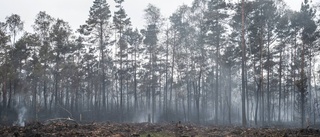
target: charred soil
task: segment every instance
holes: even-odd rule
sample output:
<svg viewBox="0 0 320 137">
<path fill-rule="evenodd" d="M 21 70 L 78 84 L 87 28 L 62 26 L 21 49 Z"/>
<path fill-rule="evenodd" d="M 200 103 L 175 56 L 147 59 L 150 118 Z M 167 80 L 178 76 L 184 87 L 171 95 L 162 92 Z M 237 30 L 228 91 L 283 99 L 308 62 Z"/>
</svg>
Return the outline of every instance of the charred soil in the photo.
<svg viewBox="0 0 320 137">
<path fill-rule="evenodd" d="M 160 137 L 164 136 L 169 137 L 218 137 L 222 136 L 235 137 L 239 136 L 256 137 L 261 137 L 265 136 L 272 137 L 286 137 L 307 136 L 313 137 L 320 136 L 320 132 L 319 129 L 310 128 L 302 129 L 293 128 L 289 129 L 281 128 L 250 128 L 232 127 L 204 126 L 192 124 L 168 123 L 155 124 L 147 123 L 134 123 L 136 124 L 128 123 L 89 123 L 85 124 L 85 123 L 80 124 L 76 122 L 72 121 L 57 121 L 55 122 L 35 122 L 27 124 L 23 127 L 13 126 L 0 126 L 0 136 L 17 137 L 44 137 L 67 136 L 75 136 L 79 137 L 84 136 L 98 136 L 121 137 Z"/>
</svg>

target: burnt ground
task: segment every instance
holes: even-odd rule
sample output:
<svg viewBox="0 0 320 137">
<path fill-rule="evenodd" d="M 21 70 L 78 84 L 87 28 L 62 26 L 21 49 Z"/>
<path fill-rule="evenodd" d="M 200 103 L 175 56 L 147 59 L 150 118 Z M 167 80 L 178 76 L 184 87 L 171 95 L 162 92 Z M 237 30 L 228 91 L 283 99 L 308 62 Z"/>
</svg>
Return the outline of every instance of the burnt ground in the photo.
<svg viewBox="0 0 320 137">
<path fill-rule="evenodd" d="M 66 136 L 75 136 L 79 137 L 86 136 L 98 136 L 121 137 L 178 137 L 217 137 L 222 136 L 235 137 L 239 136 L 256 137 L 261 137 L 265 136 L 274 137 L 294 137 L 298 136 L 309 137 L 319 137 L 320 133 L 319 129 L 310 128 L 302 129 L 293 128 L 289 129 L 269 128 L 252 128 L 230 127 L 207 126 L 203 126 L 191 124 L 167 123 L 158 124 L 142 123 L 138 123 L 134 124 L 130 123 L 98 123 L 80 124 L 76 122 L 72 121 L 49 121 L 41 123 L 37 122 L 30 123 L 23 127 L 15 126 L 0 126 L 0 136 L 13 137 L 43 137 Z"/>
</svg>

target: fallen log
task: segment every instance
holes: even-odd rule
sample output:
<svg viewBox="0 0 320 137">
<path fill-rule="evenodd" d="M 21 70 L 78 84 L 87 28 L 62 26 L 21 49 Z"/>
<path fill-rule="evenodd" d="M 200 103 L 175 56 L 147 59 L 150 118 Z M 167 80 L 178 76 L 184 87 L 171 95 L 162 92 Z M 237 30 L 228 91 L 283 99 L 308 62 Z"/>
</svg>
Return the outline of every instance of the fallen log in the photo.
<svg viewBox="0 0 320 137">
<path fill-rule="evenodd" d="M 74 119 L 68 118 L 56 118 L 54 119 L 49 119 L 44 122 L 44 125 L 56 124 L 57 123 L 71 124 L 78 125 L 78 124 Z"/>
</svg>

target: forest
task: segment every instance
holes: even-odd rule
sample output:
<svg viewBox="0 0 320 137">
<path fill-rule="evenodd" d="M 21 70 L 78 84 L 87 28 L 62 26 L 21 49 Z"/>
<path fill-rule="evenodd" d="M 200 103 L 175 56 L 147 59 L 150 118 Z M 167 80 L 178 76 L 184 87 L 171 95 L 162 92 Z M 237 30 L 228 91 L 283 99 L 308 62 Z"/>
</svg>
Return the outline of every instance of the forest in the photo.
<svg viewBox="0 0 320 137">
<path fill-rule="evenodd" d="M 115 11 L 110 11 L 110 6 L 106 0 L 93 0 L 87 18 L 79 28 L 72 29 L 67 21 L 51 16 L 44 11 L 39 11 L 32 26 L 34 32 L 25 32 L 23 18 L 16 14 L 8 15 L 0 25 L 0 125 L 18 125 L 22 126 L 31 121 L 42 121 L 58 118 L 67 118 L 79 121 L 106 121 L 122 123 L 140 123 L 145 122 L 154 123 L 178 121 L 186 123 L 224 125 L 237 125 L 247 127 L 279 126 L 298 127 L 320 126 L 320 84 L 320 66 L 319 61 L 320 39 L 320 4 L 314 1 L 304 0 L 299 11 L 292 11 L 283 0 L 251 0 L 232 2 L 224 0 L 194 0 L 191 5 L 180 5 L 169 18 L 164 18 L 159 8 L 150 3 L 144 10 L 145 28 L 139 29 L 132 25 L 123 5 L 126 0 L 115 0 Z"/>
</svg>

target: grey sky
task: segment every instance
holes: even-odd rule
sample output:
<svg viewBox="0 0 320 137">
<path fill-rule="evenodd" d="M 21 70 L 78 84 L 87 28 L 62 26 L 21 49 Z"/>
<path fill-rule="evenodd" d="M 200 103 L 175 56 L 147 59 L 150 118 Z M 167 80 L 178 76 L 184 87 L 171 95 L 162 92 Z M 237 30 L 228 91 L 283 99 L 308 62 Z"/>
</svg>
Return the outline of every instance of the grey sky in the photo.
<svg viewBox="0 0 320 137">
<path fill-rule="evenodd" d="M 25 23 L 25 31 L 31 32 L 32 30 L 31 25 L 33 24 L 36 14 L 40 11 L 46 11 L 47 13 L 55 18 L 60 18 L 68 22 L 71 26 L 74 31 L 80 26 L 78 25 L 84 24 L 88 16 L 90 7 L 92 6 L 93 0 L 1 0 L 0 11 L 0 21 L 3 22 L 5 21 L 5 17 L 9 16 L 14 13 L 20 15 L 22 19 Z M 191 5 L 193 0 L 125 0 L 124 5 L 126 11 L 128 15 L 131 19 L 133 26 L 141 28 L 144 24 L 143 14 L 143 10 L 147 7 L 148 3 L 154 4 L 161 9 L 161 13 L 166 17 L 170 16 L 177 8 L 179 5 L 186 4 Z M 285 0 L 291 8 L 295 9 L 299 9 L 300 5 L 303 0 Z M 114 0 L 106 0 L 110 4 L 111 10 L 113 10 L 114 4 Z"/>
</svg>

